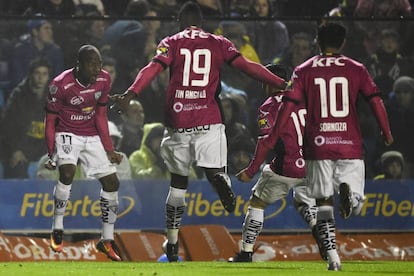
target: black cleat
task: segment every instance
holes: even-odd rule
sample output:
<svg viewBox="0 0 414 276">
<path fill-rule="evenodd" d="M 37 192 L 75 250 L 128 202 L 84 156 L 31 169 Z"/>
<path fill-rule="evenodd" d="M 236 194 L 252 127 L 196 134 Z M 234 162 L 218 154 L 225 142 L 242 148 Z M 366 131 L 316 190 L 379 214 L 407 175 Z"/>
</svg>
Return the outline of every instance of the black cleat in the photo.
<svg viewBox="0 0 414 276">
<path fill-rule="evenodd" d="M 178 245 L 178 241 L 176 244 L 169 244 L 167 239 L 163 244 L 162 246 L 163 250 L 167 257 L 169 262 L 178 262 L 179 260 L 178 249 L 179 249 Z"/>
<path fill-rule="evenodd" d="M 339 187 L 339 211 L 341 216 L 345 219 L 349 218 L 351 216 L 352 212 L 352 196 L 351 192 L 350 187 L 347 183 L 341 183 Z"/>
<path fill-rule="evenodd" d="M 253 252 L 240 251 L 238 254 L 233 257 L 230 257 L 228 260 L 228 262 L 252 262 L 252 260 Z"/>
<path fill-rule="evenodd" d="M 217 173 L 214 177 L 214 185 L 213 185 L 218 194 L 223 206 L 227 212 L 231 213 L 235 210 L 236 202 L 236 197 L 234 193 L 231 188 L 231 181 L 228 175 L 224 173 Z"/>
</svg>

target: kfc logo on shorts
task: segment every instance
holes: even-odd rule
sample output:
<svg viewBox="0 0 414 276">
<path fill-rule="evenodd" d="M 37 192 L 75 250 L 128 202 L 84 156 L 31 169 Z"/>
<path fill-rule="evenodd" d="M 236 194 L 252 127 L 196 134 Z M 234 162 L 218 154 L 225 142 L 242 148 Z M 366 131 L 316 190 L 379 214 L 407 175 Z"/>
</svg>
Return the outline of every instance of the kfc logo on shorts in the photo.
<svg viewBox="0 0 414 276">
<path fill-rule="evenodd" d="M 62 149 L 66 154 L 69 154 L 71 152 L 72 148 L 72 146 L 70 145 L 64 145 L 63 144 Z"/>
<path fill-rule="evenodd" d="M 74 97 L 70 100 L 70 103 L 73 105 L 79 105 L 85 101 L 83 97 L 79 96 L 76 96 Z"/>
</svg>

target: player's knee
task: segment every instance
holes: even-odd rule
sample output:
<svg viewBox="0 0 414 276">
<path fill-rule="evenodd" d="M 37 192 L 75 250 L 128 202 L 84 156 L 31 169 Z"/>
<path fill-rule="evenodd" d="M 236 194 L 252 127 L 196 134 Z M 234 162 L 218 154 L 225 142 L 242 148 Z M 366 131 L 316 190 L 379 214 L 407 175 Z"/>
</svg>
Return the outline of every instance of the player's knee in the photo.
<svg viewBox="0 0 414 276">
<path fill-rule="evenodd" d="M 59 181 L 64 184 L 67 185 L 71 184 L 73 181 L 73 180 L 75 173 L 76 167 L 72 165 L 63 165 L 59 167 Z"/>
<path fill-rule="evenodd" d="M 116 175 L 115 173 L 110 175 L 109 175 L 102 178 L 100 180 L 102 187 L 102 189 L 106 192 L 114 192 L 119 190 L 120 184 L 119 180 Z"/>
<path fill-rule="evenodd" d="M 250 200 L 250 206 L 254 208 L 264 209 L 266 208 L 268 204 L 259 198 L 253 195 Z"/>
<path fill-rule="evenodd" d="M 219 172 L 224 172 L 224 168 L 206 168 L 205 171 L 206 177 L 209 182 L 212 183 L 215 181 L 214 176 Z"/>
</svg>

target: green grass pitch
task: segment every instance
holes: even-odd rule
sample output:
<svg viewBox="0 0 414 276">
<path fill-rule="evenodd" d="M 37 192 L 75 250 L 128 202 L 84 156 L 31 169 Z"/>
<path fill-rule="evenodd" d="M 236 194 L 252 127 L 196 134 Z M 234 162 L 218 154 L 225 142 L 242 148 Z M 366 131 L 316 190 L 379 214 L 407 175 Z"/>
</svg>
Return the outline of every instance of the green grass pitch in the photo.
<svg viewBox="0 0 414 276">
<path fill-rule="evenodd" d="M 260 276 L 267 275 L 282 276 L 280 275 L 293 276 L 297 275 L 304 276 L 309 276 L 332 275 L 332 273 L 339 273 L 339 275 L 367 276 L 370 275 L 392 275 L 396 276 L 405 275 L 414 275 L 414 262 L 404 261 L 351 261 L 343 262 L 342 267 L 342 271 L 338 272 L 330 271 L 326 271 L 326 264 L 322 262 L 310 261 L 292 262 L 294 261 L 270 262 L 238 263 L 214 262 L 189 262 L 171 263 L 141 262 L 4 262 L 0 263 L 0 275 L 26 275 L 30 276 L 41 275 L 74 275 L 78 276 L 89 275 L 115 275 L 126 276 L 130 275 L 139 276 L 200 276 L 204 275 L 213 276 L 225 275 L 232 276 Z"/>
</svg>

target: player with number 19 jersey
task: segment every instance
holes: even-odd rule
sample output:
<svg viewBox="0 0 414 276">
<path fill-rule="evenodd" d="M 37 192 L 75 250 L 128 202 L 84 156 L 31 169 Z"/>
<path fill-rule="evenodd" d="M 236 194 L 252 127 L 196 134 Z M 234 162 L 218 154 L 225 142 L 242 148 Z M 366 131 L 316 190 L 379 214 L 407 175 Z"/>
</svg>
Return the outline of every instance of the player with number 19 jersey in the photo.
<svg viewBox="0 0 414 276">
<path fill-rule="evenodd" d="M 220 68 L 225 62 L 230 63 L 240 55 L 240 53 L 231 41 L 223 37 L 208 33 L 197 27 L 190 27 L 172 36 L 164 38 L 159 44 L 157 48 L 157 54 L 152 60 L 161 64 L 165 68 L 170 66 L 170 82 L 167 89 L 165 117 L 167 126 L 174 128 L 188 128 L 199 126 L 214 124 L 223 123 L 218 103 L 218 95 L 220 91 Z"/>
<path fill-rule="evenodd" d="M 290 85 L 284 99 L 296 102 L 304 101 L 307 109 L 307 116 L 305 130 L 304 156 L 306 160 L 321 160 L 328 159 L 332 160 L 345 159 L 362 159 L 363 152 L 361 135 L 356 104 L 360 92 L 366 100 L 380 95 L 376 85 L 363 65 L 343 55 L 335 54 L 333 55 L 318 55 L 311 58 L 296 68 L 292 76 Z"/>
</svg>

